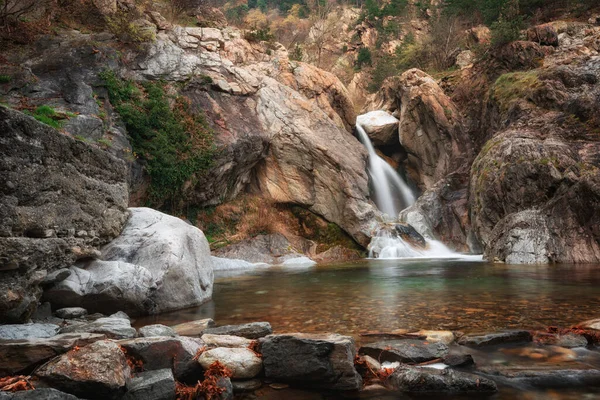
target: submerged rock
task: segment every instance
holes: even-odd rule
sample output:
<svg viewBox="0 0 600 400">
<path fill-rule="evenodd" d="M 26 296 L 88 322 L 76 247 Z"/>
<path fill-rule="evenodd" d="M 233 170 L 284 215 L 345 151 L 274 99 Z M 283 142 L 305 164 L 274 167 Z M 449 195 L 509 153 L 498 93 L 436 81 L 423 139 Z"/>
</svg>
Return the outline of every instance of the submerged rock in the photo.
<svg viewBox="0 0 600 400">
<path fill-rule="evenodd" d="M 480 371 L 492 378 L 512 386 L 522 387 L 526 385 L 530 387 L 546 389 L 579 388 L 589 386 L 597 387 L 600 386 L 600 370 L 594 369 L 569 369 L 543 368 L 537 369 L 535 367 L 524 369 L 507 367 L 507 368 L 498 367 L 500 368 L 484 368 Z"/>
<path fill-rule="evenodd" d="M 335 334 L 297 334 L 270 335 L 260 340 L 266 378 L 282 382 L 308 387 L 335 390 L 358 390 L 362 385 L 362 379 L 354 367 L 355 346 L 352 338 Z"/>
<path fill-rule="evenodd" d="M 448 348 L 443 342 L 431 343 L 420 340 L 410 339 L 382 341 L 364 345 L 359 349 L 359 353 L 368 355 L 378 360 L 383 361 L 409 363 L 421 363 L 444 357 L 448 354 Z"/>
<path fill-rule="evenodd" d="M 215 321 L 209 318 L 207 319 L 198 320 L 179 324 L 171 327 L 178 335 L 187 336 L 198 337 L 202 335 L 204 331 L 210 328 L 215 326 Z"/>
<path fill-rule="evenodd" d="M 228 335 L 239 336 L 250 339 L 257 339 L 269 335 L 273 332 L 270 323 L 266 322 L 254 322 L 240 325 L 229 325 L 205 329 L 203 333 L 218 335 Z"/>
<path fill-rule="evenodd" d="M 403 365 L 397 368 L 388 379 L 386 382 L 387 386 L 396 391 L 410 393 L 425 393 L 429 392 L 436 393 L 492 393 L 498 390 L 495 382 L 479 376 L 451 370 L 437 370 L 429 368 L 422 368 L 406 366 Z"/>
<path fill-rule="evenodd" d="M 116 343 L 109 341 L 99 341 L 79 349 L 74 349 L 45 365 L 35 373 L 39 378 L 50 385 L 64 391 L 84 398 L 101 400 L 106 399 L 116 399 L 124 396 L 126 383 L 130 375 L 130 370 L 124 354 Z"/>
<path fill-rule="evenodd" d="M 533 337 L 529 331 L 519 330 L 510 330 L 501 332 L 478 335 L 467 335 L 463 336 L 458 340 L 458 344 L 460 345 L 472 347 L 478 347 L 496 345 L 511 343 L 518 343 L 531 342 Z"/>
</svg>

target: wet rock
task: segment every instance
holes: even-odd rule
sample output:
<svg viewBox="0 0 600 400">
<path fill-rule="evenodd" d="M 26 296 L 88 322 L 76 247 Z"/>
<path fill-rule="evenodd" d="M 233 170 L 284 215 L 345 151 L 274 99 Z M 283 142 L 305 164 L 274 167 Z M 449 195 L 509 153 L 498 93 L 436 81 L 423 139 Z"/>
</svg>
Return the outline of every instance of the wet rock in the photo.
<svg viewBox="0 0 600 400">
<path fill-rule="evenodd" d="M 98 341 L 82 348 L 72 350 L 53 360 L 38 370 L 35 374 L 43 381 L 54 387 L 77 396 L 92 399 L 113 399 L 120 398 L 125 392 L 125 385 L 131 373 L 124 354 L 116 343 L 109 341 Z"/>
<path fill-rule="evenodd" d="M 171 328 L 167 326 L 159 324 L 155 324 L 153 325 L 148 325 L 143 327 L 138 330 L 140 336 L 145 337 L 162 336 L 173 337 L 178 334 Z"/>
<path fill-rule="evenodd" d="M 37 306 L 42 293 L 41 286 L 47 276 L 55 271 L 72 265 L 80 255 L 78 250 L 87 249 L 84 253 L 90 253 L 119 235 L 128 215 L 126 207 L 128 202 L 128 167 L 124 162 L 93 146 L 76 140 L 53 129 L 20 112 L 0 106 L 0 129 L 3 133 L 3 144 L 0 150 L 0 186 L 9 190 L 0 200 L 0 270 L 4 270 L 0 286 L 0 323 L 28 321 Z M 84 237 L 68 234 L 80 231 L 92 233 Z M 11 190 L 9 182 L 18 182 Z"/>
<path fill-rule="evenodd" d="M 203 352 L 198 359 L 198 363 L 206 370 L 216 361 L 218 361 L 233 372 L 232 379 L 250 379 L 255 377 L 262 371 L 262 360 L 252 350 L 245 348 L 224 348 L 222 347 L 209 350 Z"/>
<path fill-rule="evenodd" d="M 229 259 L 237 259 L 252 263 L 265 263 L 273 265 L 280 264 L 282 259 L 287 256 L 302 256 L 293 249 L 293 245 L 282 235 L 277 233 L 268 235 L 259 235 L 251 239 L 244 240 L 224 247 L 213 252 L 215 255 Z"/>
<path fill-rule="evenodd" d="M 202 372 L 198 363 L 194 360 L 200 348 L 203 347 L 203 342 L 197 339 L 185 337 L 146 337 L 119 341 L 118 344 L 124 348 L 128 355 L 132 356 L 134 359 L 142 361 L 145 370 L 159 370 L 167 368 L 172 368 L 177 379 L 181 381 L 192 381 L 201 377 Z"/>
<path fill-rule="evenodd" d="M 45 338 L 49 338 L 57 335 L 60 329 L 58 325 L 45 323 L 29 323 L 27 324 L 0 325 L 0 340 L 13 340 L 24 339 Z"/>
<path fill-rule="evenodd" d="M 19 340 L 0 341 L 0 375 L 13 375 L 17 373 L 68 351 L 76 346 L 82 347 L 86 345 L 107 338 L 103 335 L 99 334 L 82 333 L 78 334 L 71 333 L 69 334 L 61 334 L 48 338 L 27 339 Z"/>
<path fill-rule="evenodd" d="M 270 323 L 266 322 L 255 322 L 239 325 L 229 325 L 212 328 L 208 328 L 203 331 L 207 334 L 241 336 L 250 339 L 256 339 L 261 338 L 270 334 L 273 332 Z"/>
<path fill-rule="evenodd" d="M 169 368 L 159 370 L 147 371 L 140 373 L 133 377 L 127 384 L 127 393 L 123 400 L 174 400 L 176 395 L 175 390 L 176 386 L 173 374 Z"/>
<path fill-rule="evenodd" d="M 4 392 L 0 392 L 0 399 L 7 400 L 79 400 L 79 398 L 73 395 L 66 393 L 60 391 L 55 389 L 49 388 L 37 388 L 32 391 L 24 391 L 12 393 Z"/>
<path fill-rule="evenodd" d="M 527 358 L 539 362 L 544 361 L 555 364 L 570 361 L 577 359 L 577 354 L 572 350 L 566 348 L 554 346 L 548 346 L 546 347 L 523 347 L 502 349 L 502 352 L 506 354 L 516 355 L 520 357 Z"/>
<path fill-rule="evenodd" d="M 225 390 L 223 392 L 219 394 L 218 400 L 233 400 L 234 396 L 233 386 L 230 378 L 226 377 L 222 377 L 217 380 L 217 386 Z"/>
<path fill-rule="evenodd" d="M 574 327 L 584 329 L 600 330 L 600 319 L 591 319 L 593 320 L 588 320 L 580 323 L 574 326 Z"/>
<path fill-rule="evenodd" d="M 505 331 L 496 333 L 492 333 L 481 335 L 467 335 L 463 336 L 458 340 L 458 344 L 460 345 L 472 347 L 478 347 L 496 345 L 511 343 L 517 343 L 532 342 L 532 335 L 529 331 L 515 330 Z"/>
<path fill-rule="evenodd" d="M 352 338 L 335 334 L 297 334 L 270 335 L 260 340 L 266 379 L 309 387 L 336 390 L 358 390 L 362 385 L 362 379 L 354 367 L 355 346 Z"/>
<path fill-rule="evenodd" d="M 252 379 L 250 380 L 233 380 L 231 381 L 234 393 L 252 392 L 261 388 L 262 384 L 261 380 L 257 379 Z"/>
<path fill-rule="evenodd" d="M 545 369 L 537 370 L 529 368 L 525 370 L 517 368 L 484 368 L 480 371 L 491 378 L 513 386 L 522 387 L 526 385 L 531 387 L 547 389 L 578 388 L 589 386 L 600 386 L 600 370 L 592 369 Z"/>
<path fill-rule="evenodd" d="M 90 322 L 76 323 L 65 327 L 61 329 L 61 333 L 84 333 L 82 332 L 105 334 L 108 338 L 115 339 L 121 339 L 132 338 L 136 336 L 137 332 L 135 328 L 131 327 L 131 323 L 128 319 L 111 317 L 103 317 Z"/>
<path fill-rule="evenodd" d="M 55 311 L 55 315 L 59 318 L 68 319 L 73 319 L 85 317 L 88 313 L 88 312 L 85 308 L 77 307 L 70 307 L 66 308 L 62 308 Z"/>
<path fill-rule="evenodd" d="M 201 336 L 203 332 L 207 329 L 215 326 L 214 320 L 210 319 L 205 319 L 183 323 L 170 327 L 179 335 L 186 336 L 193 336 L 191 337 Z"/>
<path fill-rule="evenodd" d="M 429 343 L 421 340 L 407 339 L 396 340 L 382 341 L 364 345 L 359 349 L 359 353 L 368 355 L 378 360 L 382 361 L 409 363 L 421 363 L 444 357 L 448 354 L 448 347 L 443 343 Z"/>
<path fill-rule="evenodd" d="M 398 130 L 399 120 L 387 112 L 382 110 L 374 111 L 358 116 L 356 123 L 361 125 L 375 146 L 381 146 L 399 143 L 399 137 Z"/>
<path fill-rule="evenodd" d="M 467 367 L 475 365 L 475 362 L 472 356 L 467 354 L 451 354 L 446 356 L 442 360 L 442 362 L 450 367 Z"/>
<path fill-rule="evenodd" d="M 406 224 L 394 224 L 394 230 L 397 235 L 404 240 L 408 241 L 410 243 L 422 248 L 426 247 L 427 243 L 424 237 L 415 230 L 415 228 L 410 225 Z"/>
<path fill-rule="evenodd" d="M 546 345 L 552 345 L 559 346 L 565 348 L 569 348 L 586 347 L 588 344 L 588 340 L 582 335 L 572 333 L 562 334 L 556 334 L 544 332 L 536 332 L 534 335 L 534 341 Z"/>
<path fill-rule="evenodd" d="M 527 30 L 527 37 L 530 41 L 539 43 L 541 45 L 558 47 L 559 43 L 558 32 L 552 24 L 543 24 L 541 25 L 535 26 Z"/>
<path fill-rule="evenodd" d="M 444 344 L 449 345 L 454 342 L 455 336 L 451 331 L 441 331 L 425 330 L 421 330 L 416 333 L 420 336 L 426 336 L 426 341 L 431 342 L 439 342 Z"/>
<path fill-rule="evenodd" d="M 226 335 L 212 334 L 203 334 L 201 338 L 206 345 L 210 347 L 240 348 L 246 348 L 252 344 L 253 340 L 249 339 L 239 336 Z"/>
<path fill-rule="evenodd" d="M 42 282 L 42 285 L 45 286 L 51 285 L 58 282 L 62 281 L 66 279 L 70 276 L 71 272 L 68 268 L 64 268 L 57 270 L 50 273 L 46 276 Z"/>
<path fill-rule="evenodd" d="M 497 387 L 494 381 L 471 374 L 450 370 L 439 370 L 406 366 L 402 365 L 395 370 L 386 382 L 387 386 L 396 391 L 408 393 L 425 393 L 429 392 L 438 393 L 492 393 L 497 391 Z"/>
<path fill-rule="evenodd" d="M 363 387 L 360 392 L 362 398 L 374 398 L 376 399 L 385 398 L 390 395 L 390 390 L 384 386 L 380 384 L 371 384 Z"/>
</svg>

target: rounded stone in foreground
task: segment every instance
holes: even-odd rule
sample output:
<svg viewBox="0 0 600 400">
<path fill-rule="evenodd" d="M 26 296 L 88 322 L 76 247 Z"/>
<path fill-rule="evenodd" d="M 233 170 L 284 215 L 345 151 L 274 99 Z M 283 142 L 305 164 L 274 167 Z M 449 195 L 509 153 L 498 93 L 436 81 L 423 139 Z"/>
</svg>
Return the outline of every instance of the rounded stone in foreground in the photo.
<svg viewBox="0 0 600 400">
<path fill-rule="evenodd" d="M 253 351 L 243 348 L 217 348 L 203 352 L 198 359 L 199 364 L 205 369 L 208 369 L 214 362 L 218 361 L 226 367 L 233 373 L 232 378 L 237 379 L 248 379 L 253 378 L 261 372 L 262 368 L 262 360 Z"/>
</svg>

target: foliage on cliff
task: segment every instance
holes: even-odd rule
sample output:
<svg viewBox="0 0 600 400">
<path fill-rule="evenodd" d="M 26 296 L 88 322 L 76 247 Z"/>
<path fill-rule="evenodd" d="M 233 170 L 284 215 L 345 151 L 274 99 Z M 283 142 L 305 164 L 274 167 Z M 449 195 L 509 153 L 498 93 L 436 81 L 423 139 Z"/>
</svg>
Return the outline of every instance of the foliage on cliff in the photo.
<svg viewBox="0 0 600 400">
<path fill-rule="evenodd" d="M 168 86 L 163 82 L 148 82 L 138 83 L 128 80 L 119 79 L 114 72 L 107 70 L 101 74 L 113 106 L 125 124 L 136 156 L 143 160 L 151 181 L 149 202 L 153 205 L 171 206 L 172 209 L 176 203 L 176 197 L 182 193 L 184 184 L 198 174 L 207 170 L 211 165 L 215 150 L 212 132 L 208 126 L 203 114 L 194 112 L 187 99 L 181 96 L 167 94 Z"/>
</svg>

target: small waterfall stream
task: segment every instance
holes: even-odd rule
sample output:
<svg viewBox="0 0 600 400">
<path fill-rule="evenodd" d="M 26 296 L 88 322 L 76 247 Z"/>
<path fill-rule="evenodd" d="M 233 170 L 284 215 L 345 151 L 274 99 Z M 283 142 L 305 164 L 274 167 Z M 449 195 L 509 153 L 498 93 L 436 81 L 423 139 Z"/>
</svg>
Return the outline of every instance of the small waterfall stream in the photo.
<svg viewBox="0 0 600 400">
<path fill-rule="evenodd" d="M 377 154 L 371 141 L 365 129 L 357 122 L 356 127 L 359 139 L 366 148 L 369 156 L 368 163 L 368 173 L 371 180 L 374 202 L 380 210 L 396 221 L 400 212 L 414 203 L 416 199 L 409 187 L 395 170 L 383 159 Z M 426 245 L 422 247 L 415 246 L 393 234 L 391 230 L 382 228 L 371 240 L 369 247 L 369 258 L 389 259 L 406 258 L 464 258 L 465 256 L 452 251 L 441 242 L 425 238 Z"/>
</svg>

